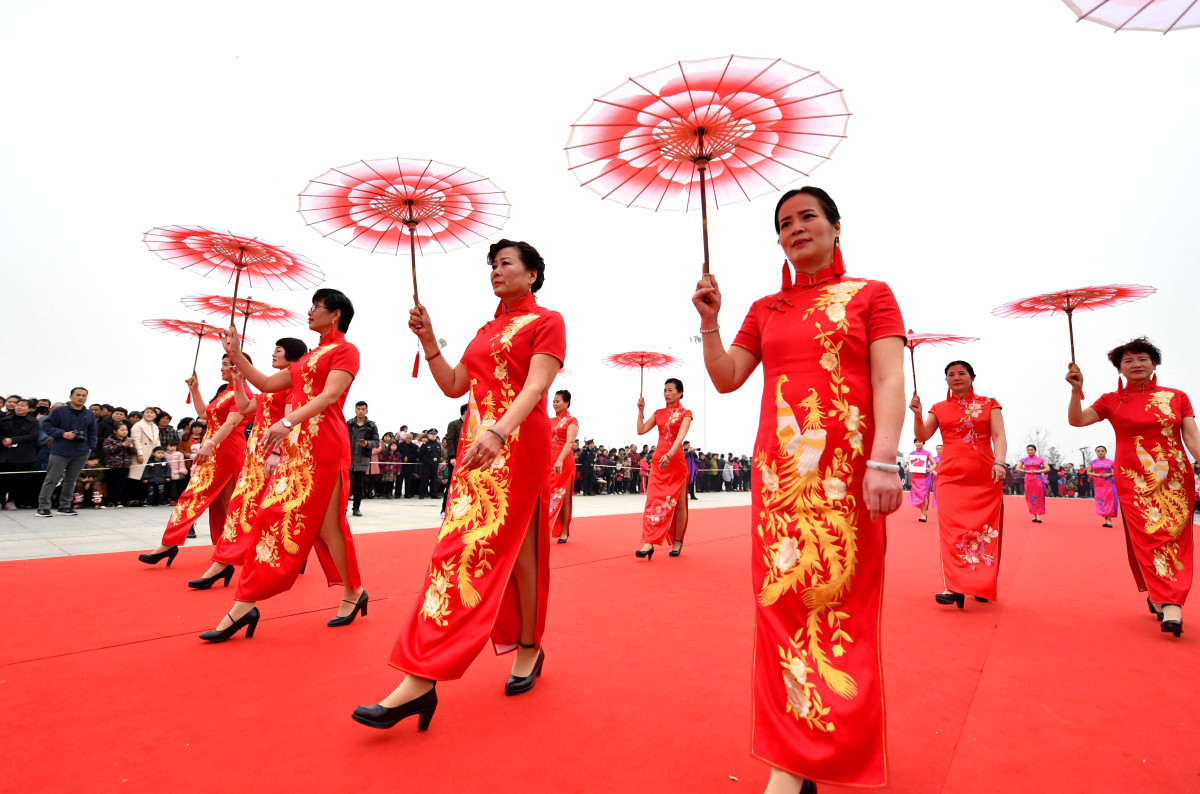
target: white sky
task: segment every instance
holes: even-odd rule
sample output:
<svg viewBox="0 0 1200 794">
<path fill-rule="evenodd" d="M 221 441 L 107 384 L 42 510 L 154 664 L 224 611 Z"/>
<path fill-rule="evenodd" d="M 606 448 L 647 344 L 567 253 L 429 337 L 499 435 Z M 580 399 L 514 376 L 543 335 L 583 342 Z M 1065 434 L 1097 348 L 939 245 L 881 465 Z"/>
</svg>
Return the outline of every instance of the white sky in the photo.
<svg viewBox="0 0 1200 794">
<path fill-rule="evenodd" d="M 361 349 L 363 366 L 349 400 L 366 399 L 380 428 L 446 426 L 461 402 L 441 396 L 428 374 L 409 378 L 416 342 L 406 328 L 408 260 L 339 246 L 306 227 L 295 207 L 306 182 L 334 165 L 381 157 L 431 158 L 473 169 L 505 189 L 513 208 L 503 236 L 533 242 L 549 263 L 541 302 L 564 313 L 568 330 L 568 387 L 585 436 L 607 445 L 633 442 L 637 375 L 605 368 L 602 355 L 630 349 L 665 350 L 684 357 L 685 405 L 697 412 L 691 439 L 705 449 L 750 453 L 762 387 L 757 374 L 735 395 L 701 394 L 698 320 L 689 300 L 701 262 L 699 213 L 653 213 L 601 200 L 567 172 L 563 148 L 572 123 L 596 95 L 675 60 L 729 55 L 777 57 L 821 71 L 844 90 L 852 114 L 845 143 L 807 182 L 829 189 L 843 211 L 843 246 L 850 273 L 889 282 L 912 329 L 979 336 L 979 344 L 918 351 L 919 387 L 927 403 L 944 394 L 940 367 L 960 355 L 975 364 L 978 391 L 1001 400 L 1014 449 L 1041 426 L 1063 450 L 1112 441 L 1108 425 L 1073 431 L 1065 423 L 1066 319 L 998 319 L 991 308 L 1041 291 L 1108 283 L 1146 283 L 1160 288 L 1152 298 L 1076 319 L 1077 355 L 1092 399 L 1117 383 L 1103 350 L 1144 332 L 1165 350 L 1159 381 L 1200 397 L 1194 338 L 1200 245 L 1200 89 L 1200 31 L 1119 34 L 1075 18 L 1060 0 L 692 3 L 640 2 L 601 3 L 47 3 L 5 4 L 0 11 L 0 287 L 8 323 L 0 355 L 0 390 L 63 399 L 73 384 L 89 386 L 92 400 L 140 408 L 154 402 L 180 417 L 194 345 L 141 327 L 147 317 L 197 318 L 178 298 L 229 288 L 162 262 L 140 240 L 151 226 L 197 224 L 261 237 L 309 256 L 357 305 L 350 337 Z M 710 213 L 712 266 L 725 294 L 724 337 L 728 344 L 752 300 L 778 289 L 781 255 L 772 230 L 773 195 Z M 418 259 L 423 296 L 452 362 L 494 308 L 481 246 Z M 255 359 L 265 363 L 275 337 L 310 333 L 251 325 Z M 202 392 L 216 389 L 219 346 L 206 343 L 200 365 Z M 252 297 L 304 311 L 309 294 L 251 291 Z M 657 408 L 662 376 L 649 375 L 648 404 Z"/>
</svg>

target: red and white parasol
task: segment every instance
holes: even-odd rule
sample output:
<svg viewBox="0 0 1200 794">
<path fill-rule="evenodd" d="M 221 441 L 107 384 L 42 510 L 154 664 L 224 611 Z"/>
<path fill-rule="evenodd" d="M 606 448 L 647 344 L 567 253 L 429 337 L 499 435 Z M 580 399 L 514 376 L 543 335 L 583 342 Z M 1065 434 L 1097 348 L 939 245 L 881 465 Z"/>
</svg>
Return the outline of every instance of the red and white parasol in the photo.
<svg viewBox="0 0 1200 794">
<path fill-rule="evenodd" d="M 1077 16 L 1077 21 L 1086 20 L 1112 28 L 1117 32 L 1122 30 L 1160 32 L 1165 34 L 1174 30 L 1200 27 L 1200 0 L 1063 0 Z"/>
<path fill-rule="evenodd" d="M 206 338 L 218 341 L 223 340 L 225 333 L 223 329 L 205 322 L 170 319 L 150 319 L 142 321 L 144 326 L 176 335 L 196 337 L 197 343 L 192 375 L 196 374 L 200 344 Z M 254 342 L 243 334 L 241 338 L 241 345 Z M 186 402 L 190 403 L 191 397 L 189 392 Z"/>
<path fill-rule="evenodd" d="M 324 281 L 324 273 L 308 259 L 283 247 L 252 237 L 196 226 L 168 226 L 153 228 L 144 235 L 144 241 L 150 250 L 163 259 L 185 269 L 234 282 L 233 301 L 236 301 L 241 280 L 245 279 L 248 286 L 272 289 L 309 289 Z M 235 320 L 232 302 L 224 308 L 230 311 L 230 325 Z"/>
<path fill-rule="evenodd" d="M 631 79 L 595 100 L 573 125 L 566 149 L 569 168 L 582 183 L 606 199 L 651 210 L 701 208 L 705 276 L 709 271 L 707 219 L 708 190 L 715 207 L 762 196 L 806 175 L 830 157 L 845 135 L 849 112 L 840 89 L 819 73 L 778 59 L 727 56 L 677 63 Z"/>
<path fill-rule="evenodd" d="M 1096 309 L 1114 306 L 1146 297 L 1156 292 L 1156 288 L 1139 285 L 1106 285 L 1064 290 L 1035 296 L 1011 302 L 994 309 L 992 313 L 999 317 L 1019 317 L 1042 316 L 1062 312 L 1067 315 L 1070 337 L 1071 363 L 1075 363 L 1073 324 L 1073 313 L 1078 310 L 1092 311 Z"/>
<path fill-rule="evenodd" d="M 630 370 L 636 368 L 640 370 L 639 397 L 643 396 L 644 388 L 644 372 L 645 368 L 656 369 L 671 369 L 681 365 L 681 360 L 674 356 L 662 353 L 647 351 L 630 351 L 606 356 L 601 360 L 606 364 L 614 368 Z"/>
<path fill-rule="evenodd" d="M 243 327 L 242 332 L 244 337 L 249 319 L 252 318 L 257 322 L 280 325 L 297 325 L 305 323 L 305 317 L 298 312 L 247 298 L 234 298 L 216 295 L 195 295 L 180 299 L 183 304 L 202 313 L 213 315 L 223 315 L 233 309 L 234 314 L 241 313 L 243 317 Z"/>
<path fill-rule="evenodd" d="M 945 334 L 925 333 L 915 333 L 909 328 L 906 337 L 906 346 L 909 350 L 913 378 L 914 394 L 917 393 L 915 365 L 915 350 L 918 346 L 925 345 L 930 346 L 939 345 L 968 343 L 978 341 L 978 338 Z"/>
</svg>

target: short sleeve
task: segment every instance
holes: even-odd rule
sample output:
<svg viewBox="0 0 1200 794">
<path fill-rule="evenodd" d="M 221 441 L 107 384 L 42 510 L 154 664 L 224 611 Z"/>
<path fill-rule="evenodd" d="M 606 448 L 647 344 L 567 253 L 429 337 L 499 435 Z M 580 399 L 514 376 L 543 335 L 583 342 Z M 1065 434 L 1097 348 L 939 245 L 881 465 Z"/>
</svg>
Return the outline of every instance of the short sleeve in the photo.
<svg viewBox="0 0 1200 794">
<path fill-rule="evenodd" d="M 559 312 L 547 311 L 534 326 L 534 336 L 532 344 L 532 351 L 533 355 L 542 354 L 553 356 L 560 362 L 560 366 L 565 363 L 566 341 L 564 320 Z"/>
<path fill-rule="evenodd" d="M 572 426 L 578 427 L 579 423 L 578 418 L 572 417 L 569 421 L 567 425 L 568 430 Z"/>
<path fill-rule="evenodd" d="M 867 324 L 868 344 L 883 338 L 896 336 L 906 339 L 906 334 L 901 311 L 890 287 L 885 282 L 872 282 L 873 289 L 868 310 Z"/>
<path fill-rule="evenodd" d="M 1002 405 L 994 398 L 989 398 L 990 402 L 990 410 L 1002 410 Z"/>
<path fill-rule="evenodd" d="M 686 410 L 682 418 L 694 418 L 693 415 L 692 411 L 688 410 Z"/>
<path fill-rule="evenodd" d="M 1189 398 L 1184 392 L 1178 391 L 1180 399 L 1180 414 L 1181 418 L 1194 417 L 1195 414 Z"/>
<path fill-rule="evenodd" d="M 750 352 L 757 358 L 761 360 L 762 355 L 761 344 L 761 329 L 758 317 L 758 302 L 752 305 L 732 343 Z"/>
<path fill-rule="evenodd" d="M 356 346 L 349 343 L 341 343 L 333 350 L 330 357 L 330 373 L 334 370 L 340 370 L 348 372 L 352 378 L 356 376 L 360 366 L 360 355 Z"/>
<path fill-rule="evenodd" d="M 1116 393 L 1110 392 L 1104 394 L 1099 398 L 1090 406 L 1097 414 L 1102 419 L 1111 420 L 1114 410 L 1114 405 L 1116 398 Z"/>
</svg>

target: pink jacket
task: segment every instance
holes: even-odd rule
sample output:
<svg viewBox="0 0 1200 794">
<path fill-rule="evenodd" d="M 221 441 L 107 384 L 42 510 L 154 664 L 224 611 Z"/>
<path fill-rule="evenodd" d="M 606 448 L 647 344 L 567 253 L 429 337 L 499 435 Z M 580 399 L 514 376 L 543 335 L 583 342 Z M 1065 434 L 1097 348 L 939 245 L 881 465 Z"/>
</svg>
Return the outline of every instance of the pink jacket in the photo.
<svg viewBox="0 0 1200 794">
<path fill-rule="evenodd" d="M 177 450 L 173 452 L 169 451 L 165 452 L 165 456 L 170 465 L 170 478 L 173 480 L 181 479 L 187 475 L 187 469 L 183 453 Z"/>
</svg>

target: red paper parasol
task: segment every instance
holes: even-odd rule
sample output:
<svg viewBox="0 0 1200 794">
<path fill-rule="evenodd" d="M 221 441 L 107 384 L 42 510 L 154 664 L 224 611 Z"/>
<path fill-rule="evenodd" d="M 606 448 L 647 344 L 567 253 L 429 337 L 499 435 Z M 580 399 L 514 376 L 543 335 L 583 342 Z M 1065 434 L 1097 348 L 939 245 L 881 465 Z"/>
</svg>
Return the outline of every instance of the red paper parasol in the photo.
<svg viewBox="0 0 1200 794">
<path fill-rule="evenodd" d="M 186 336 L 196 336 L 197 344 L 193 367 L 193 375 L 196 371 L 201 341 L 207 338 L 219 341 L 223 339 L 225 334 L 223 329 L 205 322 L 170 319 L 152 319 L 143 321 L 143 325 L 163 332 Z M 243 345 L 248 342 L 253 344 L 253 340 L 243 335 L 240 341 Z M 191 397 L 189 392 L 186 402 L 190 403 Z"/>
<path fill-rule="evenodd" d="M 1115 32 L 1124 30 L 1161 32 L 1165 34 L 1173 30 L 1200 27 L 1200 2 L 1196 0 L 1063 0 L 1076 15 L 1079 21 L 1086 20 L 1112 28 Z"/>
<path fill-rule="evenodd" d="M 415 262 L 416 251 L 438 250 L 445 252 L 484 241 L 506 223 L 510 206 L 503 191 L 489 180 L 463 168 L 431 160 L 389 159 L 361 161 L 331 170 L 312 180 L 300 195 L 299 211 L 306 223 L 328 238 L 365 250 L 399 255 L 406 247 L 410 255 L 415 303 L 419 303 Z"/>
<path fill-rule="evenodd" d="M 258 322 L 281 325 L 297 325 L 305 322 L 305 317 L 297 312 L 247 298 L 243 299 L 214 295 L 196 295 L 183 298 L 181 302 L 188 307 L 210 315 L 223 315 L 235 307 L 234 313 L 242 313 L 244 318 L 242 333 L 244 338 L 248 321 L 252 317 Z"/>
<path fill-rule="evenodd" d="M 681 363 L 680 359 L 668 354 L 646 351 L 631 351 L 605 356 L 602 361 L 610 366 L 620 369 L 629 369 L 638 368 L 640 373 L 639 397 L 643 396 L 644 386 L 644 369 L 670 369 L 676 367 Z"/>
<path fill-rule="evenodd" d="M 207 276 L 215 273 L 215 277 L 234 281 L 234 301 L 243 276 L 251 287 L 261 286 L 270 289 L 309 289 L 324 281 L 324 273 L 308 259 L 285 248 L 254 238 L 202 227 L 167 226 L 152 229 L 144 235 L 144 243 L 158 256 L 185 269 L 194 269 Z M 231 306 L 230 323 L 235 319 Z"/>
<path fill-rule="evenodd" d="M 907 333 L 906 346 L 910 352 L 910 363 L 912 367 L 914 394 L 917 394 L 915 366 L 915 348 L 922 345 L 937 345 L 966 343 L 978 341 L 978 338 L 945 334 L 925 333 L 914 333 L 910 328 Z"/>
<path fill-rule="evenodd" d="M 714 206 L 753 199 L 807 175 L 830 156 L 844 137 L 849 113 L 841 91 L 819 73 L 778 59 L 731 56 L 693 61 L 682 61 L 630 80 L 594 101 L 573 125 L 566 149 L 569 168 L 583 184 L 605 198 L 644 208 L 689 210 L 700 204 L 704 253 L 703 274 L 708 275 L 707 190 L 711 188 Z"/>
<path fill-rule="evenodd" d="M 1156 288 L 1139 285 L 1106 285 L 1064 290 L 1015 301 L 995 308 L 992 313 L 999 317 L 1022 317 L 1044 315 L 1063 312 L 1067 315 L 1070 337 L 1071 363 L 1075 363 L 1073 324 L 1072 315 L 1077 310 L 1093 310 L 1117 305 L 1146 297 L 1156 292 Z"/>
</svg>

